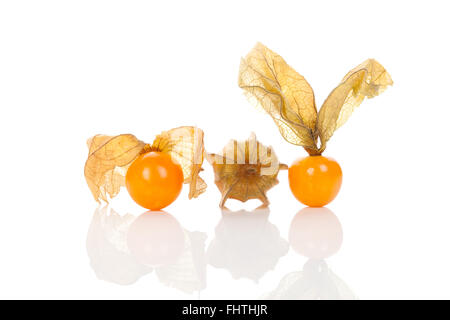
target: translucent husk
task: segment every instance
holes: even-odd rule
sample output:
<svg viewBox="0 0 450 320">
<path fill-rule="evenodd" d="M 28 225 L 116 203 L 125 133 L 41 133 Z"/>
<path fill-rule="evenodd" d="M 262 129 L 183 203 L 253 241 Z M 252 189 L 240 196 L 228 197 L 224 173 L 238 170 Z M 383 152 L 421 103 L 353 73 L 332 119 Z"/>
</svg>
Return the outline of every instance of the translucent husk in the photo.
<svg viewBox="0 0 450 320">
<path fill-rule="evenodd" d="M 330 94 L 318 113 L 315 104 L 314 93 L 307 81 L 283 60 L 283 58 L 260 43 L 257 43 L 247 56 L 241 60 L 238 81 L 239 86 L 244 90 L 248 98 L 264 109 L 273 119 L 284 139 L 293 144 L 303 146 L 310 155 L 320 155 L 325 149 L 327 143 L 336 130 L 346 122 L 352 113 L 362 102 L 366 98 L 372 98 L 383 92 L 393 81 L 382 65 L 373 59 L 369 59 L 350 71 Z"/>
<path fill-rule="evenodd" d="M 123 134 L 115 136 L 97 135 L 87 140 L 89 152 L 84 171 L 85 175 L 86 181 L 96 201 L 102 200 L 108 203 L 108 196 L 113 199 L 119 192 L 121 187 L 125 185 L 125 176 L 128 168 L 131 164 L 139 155 L 152 151 L 157 151 L 169 154 L 182 167 L 185 183 L 190 185 L 189 195 L 189 199 L 197 197 L 206 190 L 206 183 L 199 176 L 205 153 L 203 141 L 203 131 L 195 127 L 186 126 L 173 129 L 163 132 L 155 138 L 154 142 L 150 145 L 138 139 L 133 134 Z"/>
<path fill-rule="evenodd" d="M 220 154 L 208 154 L 207 159 L 213 167 L 215 175 L 215 182 L 222 196 L 219 206 L 223 208 L 227 199 L 235 199 L 244 202 L 250 199 L 259 199 L 262 203 L 262 207 L 266 207 L 269 203 L 266 192 L 278 183 L 277 176 L 280 169 L 287 169 L 286 165 L 280 164 L 272 148 L 265 146 L 256 140 L 255 134 L 252 134 L 248 140 L 239 142 L 235 140 L 231 140 L 224 148 Z"/>
</svg>

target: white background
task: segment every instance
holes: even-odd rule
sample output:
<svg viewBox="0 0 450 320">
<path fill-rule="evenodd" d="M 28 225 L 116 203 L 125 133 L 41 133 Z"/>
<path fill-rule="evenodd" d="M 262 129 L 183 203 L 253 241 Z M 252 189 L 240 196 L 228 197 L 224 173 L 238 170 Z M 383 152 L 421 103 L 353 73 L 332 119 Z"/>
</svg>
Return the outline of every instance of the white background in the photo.
<svg viewBox="0 0 450 320">
<path fill-rule="evenodd" d="M 449 298 L 450 272 L 450 214 L 447 200 L 450 194 L 448 77 L 450 62 L 448 4 L 444 1 L 317 1 L 161 2 L 139 1 L 1 1 L 0 6 L 0 125 L 1 141 L 0 298 L 213 298 L 259 298 L 274 290 L 286 274 L 301 270 L 308 259 L 291 249 L 276 261 L 276 265 L 255 281 L 245 277 L 233 279 L 231 271 L 248 275 L 246 255 L 256 255 L 263 265 L 272 258 L 269 243 L 287 244 L 291 222 L 302 207 L 290 193 L 286 171 L 279 174 L 280 184 L 268 192 L 271 203 L 268 221 L 250 223 L 234 217 L 225 229 L 231 239 L 242 239 L 242 246 L 222 246 L 216 254 L 234 257 L 221 269 L 207 263 L 206 287 L 200 292 L 186 293 L 163 283 L 154 271 L 136 277 L 134 285 L 119 285 L 101 274 L 109 274 L 113 278 L 134 270 L 123 266 L 121 258 L 101 257 L 102 250 L 86 241 L 92 218 L 97 207 L 84 180 L 83 169 L 87 154 L 86 138 L 98 133 L 110 134 L 133 133 L 142 140 L 151 141 L 160 131 L 183 125 L 196 125 L 204 130 L 207 151 L 217 152 L 232 138 L 244 140 L 253 130 L 262 143 L 273 146 L 281 161 L 288 164 L 305 154 L 304 149 L 285 143 L 271 119 L 248 103 L 237 85 L 239 60 L 259 41 L 275 51 L 307 79 L 315 91 L 318 106 L 349 70 L 367 58 L 376 58 L 391 74 L 395 84 L 379 97 L 365 102 L 333 137 L 324 155 L 334 157 L 342 165 L 344 180 L 340 194 L 328 207 L 339 220 L 343 231 L 343 241 L 339 251 L 325 260 L 329 267 L 355 298 Z M 186 187 L 177 201 L 166 209 L 185 230 L 205 233 L 205 251 L 218 236 L 215 230 L 222 217 L 218 204 L 220 195 L 214 184 L 211 167 L 206 162 L 204 176 L 210 188 L 199 198 L 188 202 Z M 130 200 L 126 190 L 109 205 L 122 216 L 129 214 L 137 216 L 145 211 Z M 318 279 L 313 277 L 305 282 L 311 292 L 327 292 Z M 256 200 L 245 204 L 229 202 L 232 210 L 251 209 L 258 205 Z M 110 237 L 117 229 L 95 232 L 95 237 Z M 328 234 L 319 228 L 313 234 Z M 113 243 L 120 248 L 120 237 Z M 335 281 L 329 273 L 326 281 Z"/>
</svg>

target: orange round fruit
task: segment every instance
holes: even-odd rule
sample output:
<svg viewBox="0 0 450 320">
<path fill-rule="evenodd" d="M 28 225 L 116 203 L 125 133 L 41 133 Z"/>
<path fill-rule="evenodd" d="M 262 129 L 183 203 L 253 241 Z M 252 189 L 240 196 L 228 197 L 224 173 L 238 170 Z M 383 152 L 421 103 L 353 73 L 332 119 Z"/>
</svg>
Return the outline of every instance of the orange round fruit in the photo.
<svg viewBox="0 0 450 320">
<path fill-rule="evenodd" d="M 338 163 L 333 159 L 321 156 L 310 156 L 296 160 L 289 168 L 288 172 L 290 188 L 295 197 L 302 203 L 311 207 L 321 207 L 326 205 L 332 201 L 336 196 L 340 189 L 342 181 L 342 171 Z"/>
<path fill-rule="evenodd" d="M 133 200 L 142 207 L 152 210 L 159 210 L 171 204 L 177 198 L 181 191 L 184 178 L 181 166 L 172 159 L 170 155 L 164 153 L 152 151 L 139 156 L 130 166 L 127 171 L 126 178 L 126 186 L 129 193 Z"/>
</svg>

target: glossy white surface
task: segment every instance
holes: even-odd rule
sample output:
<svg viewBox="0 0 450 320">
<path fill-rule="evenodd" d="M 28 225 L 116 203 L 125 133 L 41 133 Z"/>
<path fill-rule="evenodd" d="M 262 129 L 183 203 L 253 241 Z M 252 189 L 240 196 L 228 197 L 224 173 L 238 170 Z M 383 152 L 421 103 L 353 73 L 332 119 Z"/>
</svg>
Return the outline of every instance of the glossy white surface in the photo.
<svg viewBox="0 0 450 320">
<path fill-rule="evenodd" d="M 450 175 L 448 81 L 450 62 L 448 4 L 442 1 L 416 2 L 329 2 L 317 4 L 296 2 L 241 2 L 222 4 L 209 2 L 169 3 L 102 1 L 4 1 L 0 3 L 0 119 L 1 147 L 0 298 L 250 299 L 261 298 L 450 298 L 450 214 L 448 204 Z M 286 170 L 279 175 L 280 184 L 269 191 L 270 211 L 251 212 L 259 202 L 228 203 L 233 213 L 222 213 L 218 206 L 220 198 L 208 163 L 203 175 L 210 188 L 200 198 L 188 202 L 186 187 L 176 202 L 164 210 L 171 216 L 141 217 L 145 211 L 130 200 L 125 188 L 107 209 L 98 209 L 82 177 L 87 138 L 97 133 L 116 134 L 129 132 L 148 142 L 160 131 L 181 125 L 197 125 L 205 131 L 206 150 L 217 153 L 231 138 L 246 139 L 252 130 L 263 144 L 272 145 L 281 161 L 288 164 L 306 152 L 285 142 L 268 116 L 256 110 L 246 101 L 236 83 L 240 57 L 246 54 L 257 40 L 262 42 L 280 54 L 309 81 L 315 92 L 318 107 L 346 72 L 370 56 L 379 60 L 391 74 L 395 85 L 373 100 L 365 101 L 344 127 L 333 136 L 325 153 L 341 163 L 344 181 L 338 198 L 325 209 L 308 212 L 289 192 Z"/>
</svg>

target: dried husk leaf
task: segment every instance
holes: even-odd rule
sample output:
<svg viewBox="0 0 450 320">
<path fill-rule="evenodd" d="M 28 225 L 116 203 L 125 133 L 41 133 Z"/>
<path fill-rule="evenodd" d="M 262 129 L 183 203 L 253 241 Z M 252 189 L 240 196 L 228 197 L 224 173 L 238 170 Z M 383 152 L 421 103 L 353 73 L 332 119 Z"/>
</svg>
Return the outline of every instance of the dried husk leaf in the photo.
<svg viewBox="0 0 450 320">
<path fill-rule="evenodd" d="M 288 142 L 305 147 L 310 153 L 314 153 L 317 138 L 316 127 L 317 112 L 313 90 L 303 76 L 299 74 L 284 61 L 283 58 L 260 43 L 257 43 L 250 53 L 243 59 L 241 59 L 238 82 L 239 86 L 244 89 L 250 100 L 254 100 L 259 105 L 271 116 L 278 127 L 282 135 Z"/>
<path fill-rule="evenodd" d="M 127 169 L 136 158 L 149 146 L 131 134 L 123 134 L 116 136 L 96 135 L 87 141 L 89 152 L 88 158 L 85 164 L 84 172 L 87 183 L 95 200 L 98 201 L 102 200 L 108 203 L 108 194 L 111 199 L 118 194 L 121 187 L 125 185 L 125 177 Z"/>
<path fill-rule="evenodd" d="M 266 192 L 278 183 L 277 176 L 280 169 L 287 169 L 286 165 L 280 164 L 272 148 L 265 146 L 257 141 L 253 133 L 248 140 L 240 142 L 232 140 L 226 145 L 221 154 L 208 154 L 207 159 L 213 167 L 215 174 L 215 182 L 222 196 L 219 206 L 223 208 L 227 199 L 231 198 L 244 202 L 250 199 L 258 199 L 263 202 L 262 207 L 266 207 L 269 203 Z"/>
<path fill-rule="evenodd" d="M 367 60 L 349 72 L 327 98 L 318 114 L 315 105 L 313 91 L 305 79 L 293 69 L 278 55 L 259 42 L 241 62 L 239 73 L 239 86 L 244 89 L 250 100 L 255 102 L 271 115 L 278 127 L 283 137 L 290 143 L 303 146 L 310 155 L 320 155 L 324 150 L 328 141 L 337 129 L 347 121 L 355 108 L 361 104 L 365 97 L 372 98 L 383 92 L 388 86 L 393 84 L 392 79 L 383 66 L 373 59 Z M 318 145 L 318 137 L 322 142 L 319 149 Z"/>
<path fill-rule="evenodd" d="M 151 146 L 141 141 L 131 134 L 124 134 L 116 136 L 96 135 L 88 140 L 89 155 L 85 165 L 85 175 L 86 181 L 96 201 L 102 200 L 108 203 L 108 196 L 113 199 L 119 192 L 121 187 L 125 185 L 125 176 L 128 168 L 139 155 L 151 151 L 155 151 L 164 152 L 170 154 L 172 158 L 180 164 L 183 170 L 184 182 L 190 185 L 189 198 L 196 197 L 205 191 L 207 185 L 199 176 L 204 157 L 203 131 L 197 128 L 185 126 L 177 128 L 164 132 L 157 136 Z"/>
<path fill-rule="evenodd" d="M 318 130 L 322 145 L 321 150 L 325 148 L 326 144 L 336 130 L 346 122 L 352 113 L 362 102 L 366 98 L 372 98 L 382 93 L 388 86 L 393 84 L 392 79 L 383 66 L 373 59 L 369 59 L 364 62 L 352 70 L 346 75 L 338 86 L 333 90 L 325 101 L 319 112 L 318 119 Z"/>
<path fill-rule="evenodd" d="M 204 158 L 205 151 L 204 148 L 204 134 L 202 130 L 198 128 L 189 126 L 183 126 L 164 132 L 157 136 L 152 145 L 152 149 L 167 153 L 181 165 L 184 177 L 184 183 L 190 184 L 189 199 L 197 197 L 206 190 L 207 185 L 199 175 Z"/>
</svg>

